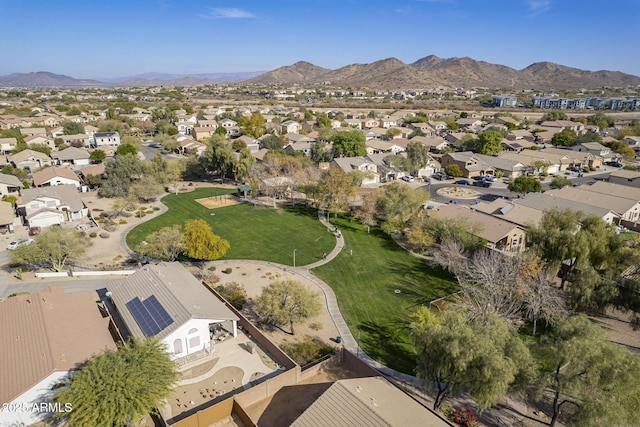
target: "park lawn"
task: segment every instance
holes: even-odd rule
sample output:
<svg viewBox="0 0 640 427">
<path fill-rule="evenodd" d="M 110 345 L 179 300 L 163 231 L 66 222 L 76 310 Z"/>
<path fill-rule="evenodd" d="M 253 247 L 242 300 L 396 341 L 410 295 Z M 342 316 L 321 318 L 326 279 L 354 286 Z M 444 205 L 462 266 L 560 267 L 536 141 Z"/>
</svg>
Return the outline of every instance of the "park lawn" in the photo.
<svg viewBox="0 0 640 427">
<path fill-rule="evenodd" d="M 410 315 L 418 305 L 427 304 L 432 300 L 447 295 L 459 289 L 452 275 L 442 269 L 432 267 L 423 259 L 412 256 L 378 228 L 372 228 L 370 235 L 360 223 L 339 217 L 331 220 L 344 233 L 345 247 L 337 258 L 326 264 L 311 271 L 330 285 L 336 294 L 340 310 L 356 340 L 360 332 L 360 345 L 367 354 L 382 364 L 413 376 L 416 356 L 409 332 Z"/>
<path fill-rule="evenodd" d="M 134 228 L 127 234 L 127 245 L 133 249 L 151 233 L 161 228 L 177 224 L 183 225 L 187 220 L 202 219 L 209 223 L 214 233 L 229 241 L 231 247 L 223 259 L 248 259 L 268 261 L 293 266 L 293 251 L 296 250 L 296 265 L 300 266 L 321 260 L 324 252 L 330 252 L 335 245 L 335 237 L 318 221 L 317 210 L 300 205 L 275 209 L 271 207 L 256 206 L 246 203 L 211 209 L 205 207 L 194 200 L 222 194 L 232 194 L 234 190 L 211 188 L 203 188 L 192 192 L 166 196 L 161 200 L 169 209 L 163 214 Z"/>
</svg>

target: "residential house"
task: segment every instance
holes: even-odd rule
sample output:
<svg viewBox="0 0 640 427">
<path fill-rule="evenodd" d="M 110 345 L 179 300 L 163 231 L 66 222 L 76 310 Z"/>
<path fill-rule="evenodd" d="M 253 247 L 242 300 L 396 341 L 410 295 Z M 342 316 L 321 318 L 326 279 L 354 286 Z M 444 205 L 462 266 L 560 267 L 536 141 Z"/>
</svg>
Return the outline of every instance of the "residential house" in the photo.
<svg viewBox="0 0 640 427">
<path fill-rule="evenodd" d="M 451 145 L 443 138 L 439 136 L 417 136 L 410 139 L 410 143 L 411 142 L 419 143 L 428 147 L 430 151 L 436 152 L 440 152 L 444 150 Z"/>
<path fill-rule="evenodd" d="M 525 129 L 515 129 L 510 131 L 507 135 L 506 139 L 513 141 L 525 140 L 529 142 L 535 142 L 535 137 L 529 130 Z"/>
<path fill-rule="evenodd" d="M 21 127 L 20 132 L 22 135 L 31 136 L 37 135 L 46 136 L 47 134 L 46 128 L 22 128 Z"/>
<path fill-rule="evenodd" d="M 587 204 L 574 200 L 570 200 L 552 195 L 549 191 L 542 193 L 529 193 L 524 197 L 512 200 L 513 204 L 519 206 L 523 206 L 528 208 L 537 210 L 542 213 L 555 209 L 562 210 L 570 209 L 575 211 L 579 211 L 587 215 L 594 215 L 601 218 L 609 224 L 618 223 L 621 216 L 609 208 Z"/>
<path fill-rule="evenodd" d="M 546 172 L 550 174 L 554 174 L 566 170 L 572 163 L 573 159 L 565 154 L 570 154 L 569 150 L 564 150 L 560 153 L 543 150 L 521 150 L 517 152 L 504 151 L 498 154 L 498 157 L 514 160 L 519 162 L 526 166 L 533 167 L 532 172 L 537 173 L 541 173 Z"/>
<path fill-rule="evenodd" d="M 105 166 L 103 162 L 98 164 L 93 164 L 85 167 L 80 170 L 79 173 L 85 183 L 89 176 L 100 176 L 104 175 L 105 171 Z"/>
<path fill-rule="evenodd" d="M 583 123 L 566 120 L 556 120 L 554 121 L 545 121 L 541 123 L 541 127 L 546 128 L 556 128 L 561 130 L 568 129 L 575 131 L 577 134 L 581 134 L 585 132 L 585 126 Z"/>
<path fill-rule="evenodd" d="M 8 138 L 0 138 L 0 152 L 1 154 L 5 154 L 9 153 L 13 150 L 14 150 L 17 144 L 17 139 L 12 137 Z"/>
<path fill-rule="evenodd" d="M 357 170 L 364 174 L 364 178 L 361 185 L 366 185 L 380 182 L 380 176 L 378 173 L 376 164 L 366 157 L 338 157 L 331 160 L 331 165 L 340 168 L 347 173 Z"/>
<path fill-rule="evenodd" d="M 436 131 L 432 126 L 427 123 L 419 122 L 415 122 L 408 125 L 409 128 L 415 131 L 419 131 L 423 133 L 425 137 L 426 136 L 434 136 L 436 135 Z"/>
<path fill-rule="evenodd" d="M 119 146 L 121 142 L 119 132 L 96 132 L 93 137 L 94 143 L 93 143 L 95 147 L 108 146 L 115 146 L 115 147 Z"/>
<path fill-rule="evenodd" d="M 80 220 L 88 215 L 88 209 L 82 200 L 76 186 L 71 184 L 50 186 L 26 189 L 22 190 L 17 206 L 18 215 L 22 217 L 23 224 L 32 227 L 36 226 L 45 227 L 56 224 L 59 225 L 65 222 Z"/>
<path fill-rule="evenodd" d="M 14 175 L 4 174 L 0 173 L 0 197 L 11 195 L 18 195 L 23 186 L 22 182 Z"/>
<path fill-rule="evenodd" d="M 5 406 L 1 418 L 4 425 L 31 425 L 51 416 L 51 412 L 29 410 L 35 406 L 51 409 L 50 400 L 53 388 L 69 379 L 73 371 L 84 365 L 87 360 L 107 350 L 116 350 L 116 346 L 110 333 L 108 320 L 102 316 L 96 302 L 96 293 L 88 291 L 65 292 L 62 286 L 51 286 L 32 294 L 22 293 L 0 302 L 0 342 L 3 349 L 0 361 L 0 399 Z M 61 406 L 61 411 L 72 410 L 72 407 Z M 16 410 L 6 410 L 6 408 L 20 408 Z"/>
<path fill-rule="evenodd" d="M 280 129 L 281 133 L 299 133 L 302 127 L 300 123 L 296 121 L 291 120 L 287 120 L 280 125 Z"/>
<path fill-rule="evenodd" d="M 610 148 L 603 145 L 597 142 L 589 142 L 587 143 L 583 143 L 578 146 L 575 146 L 571 149 L 581 152 L 587 152 L 593 155 L 593 156 L 602 158 L 603 161 L 611 161 L 616 154 L 613 153 Z"/>
<path fill-rule="evenodd" d="M 86 134 L 76 134 L 72 135 L 66 135 L 60 136 L 65 144 L 78 147 L 89 147 L 91 144 L 92 137 Z"/>
<path fill-rule="evenodd" d="M 537 146 L 538 145 L 525 139 L 514 140 L 504 139 L 500 142 L 504 151 L 516 151 L 518 152 L 525 149 L 529 149 Z"/>
<path fill-rule="evenodd" d="M 473 134 L 464 132 L 453 132 L 445 135 L 444 138 L 449 144 L 456 147 L 460 147 L 463 141 L 468 138 L 474 138 Z"/>
<path fill-rule="evenodd" d="M 444 131 L 448 128 L 446 123 L 442 121 L 429 121 L 429 123 L 434 130 L 438 133 L 440 133 Z"/>
<path fill-rule="evenodd" d="M 537 226 L 543 217 L 544 211 L 534 207 L 525 206 L 503 198 L 498 198 L 490 202 L 480 202 L 471 206 L 471 209 L 491 215 L 519 226 L 524 229 L 532 225 Z"/>
<path fill-rule="evenodd" d="M 435 215 L 440 218 L 447 219 L 463 219 L 475 227 L 471 233 L 486 241 L 489 248 L 509 252 L 518 253 L 524 250 L 526 246 L 526 232 L 522 227 L 510 222 L 482 212 L 473 210 L 467 207 L 455 204 L 447 204 L 437 208 Z"/>
<path fill-rule="evenodd" d="M 516 127 L 520 125 L 520 121 L 509 116 L 502 116 L 494 119 L 494 123 L 507 126 Z"/>
<path fill-rule="evenodd" d="M 482 121 L 478 119 L 474 118 L 461 118 L 455 121 L 461 129 L 474 130 L 475 130 L 481 126 L 482 126 Z"/>
<path fill-rule="evenodd" d="M 288 133 L 283 135 L 282 134 L 282 138 L 285 142 L 292 143 L 306 143 L 311 144 L 315 142 L 315 139 L 310 137 L 307 135 L 300 134 L 294 133 Z M 247 138 L 249 137 L 244 137 Z"/>
<path fill-rule="evenodd" d="M 10 159 L 14 167 L 20 168 L 29 171 L 34 171 L 43 167 L 53 165 L 53 159 L 46 154 L 29 149 L 27 149 L 11 155 Z"/>
<path fill-rule="evenodd" d="M 77 188 L 81 186 L 81 181 L 75 172 L 66 168 L 55 166 L 45 168 L 33 173 L 33 182 L 35 187 L 53 186 L 62 185 L 73 185 Z"/>
<path fill-rule="evenodd" d="M 24 138 L 24 142 L 29 145 L 33 145 L 34 144 L 46 146 L 50 148 L 51 150 L 55 150 L 56 146 L 53 138 L 47 136 L 39 135 L 29 136 Z"/>
<path fill-rule="evenodd" d="M 516 160 L 479 154 L 474 154 L 474 157 L 483 163 L 490 166 L 496 174 L 502 173 L 503 176 L 507 178 L 515 178 L 529 174 L 532 172 L 531 167 Z"/>
<path fill-rule="evenodd" d="M 377 119 L 373 118 L 362 119 L 362 124 L 361 129 L 368 129 L 378 127 L 379 123 Z"/>
<path fill-rule="evenodd" d="M 465 178 L 472 178 L 472 177 L 490 174 L 494 174 L 494 169 L 489 165 L 480 160 L 481 159 L 472 152 L 468 151 L 466 152 L 458 152 L 448 153 L 443 156 L 440 161 L 442 168 L 445 168 L 450 165 L 457 165 Z"/>
<path fill-rule="evenodd" d="M 8 233 L 13 234 L 14 232 L 15 226 L 21 226 L 19 219 L 16 216 L 15 210 L 11 202 L 4 201 L 0 201 L 0 234 L 4 234 Z"/>
<path fill-rule="evenodd" d="M 70 146 L 56 153 L 55 156 L 58 160 L 58 164 L 64 166 L 84 166 L 90 164 L 90 153 L 86 149 Z"/>
<path fill-rule="evenodd" d="M 632 148 L 636 151 L 640 151 L 640 136 L 627 136 L 623 138 L 624 143 L 625 142 Z"/>
<path fill-rule="evenodd" d="M 385 117 L 387 118 L 382 118 L 378 119 L 378 127 L 386 129 L 388 129 L 397 125 L 397 121 L 394 119 L 390 117 Z"/>
<path fill-rule="evenodd" d="M 336 381 L 323 391 L 295 420 L 290 426 L 295 427 L 318 426 L 416 426 L 445 427 L 451 425 L 404 393 L 382 376 L 364 378 L 344 379 Z"/>
<path fill-rule="evenodd" d="M 582 167 L 596 168 L 603 165 L 603 158 L 595 155 L 589 152 L 569 150 L 560 148 L 548 147 L 537 151 L 546 154 L 555 154 L 558 156 L 564 156 L 568 157 L 571 165 Z"/>
<path fill-rule="evenodd" d="M 363 128 L 361 119 L 345 119 L 345 123 L 350 127 L 357 129 L 361 129 Z"/>
<path fill-rule="evenodd" d="M 207 144 L 202 143 L 195 140 L 189 137 L 185 138 L 178 139 L 179 143 L 178 152 L 183 155 L 187 155 L 190 153 L 195 153 L 198 157 L 203 155 L 207 148 Z"/>
<path fill-rule="evenodd" d="M 215 120 L 209 120 L 203 119 L 205 120 L 198 120 L 197 124 L 193 127 L 213 128 L 215 130 L 218 126 L 218 122 Z"/>
<path fill-rule="evenodd" d="M 207 140 L 212 137 L 215 133 L 216 128 L 214 127 L 194 127 L 191 132 L 191 136 L 198 141 L 203 141 Z"/>
<path fill-rule="evenodd" d="M 635 229 L 640 219 L 640 200 L 631 198 L 589 191 L 588 186 L 577 187 L 579 188 L 567 187 L 556 190 L 549 190 L 545 193 L 556 197 L 605 209 L 609 209 L 620 216 L 620 223 L 631 229 Z"/>
<path fill-rule="evenodd" d="M 203 283 L 197 279 L 178 262 L 164 263 L 148 264 L 126 278 L 115 280 L 107 285 L 108 294 L 116 310 L 114 314 L 122 320 L 127 330 L 122 332 L 129 336 L 143 339 L 155 337 L 163 343 L 173 359 L 195 358 L 207 355 L 214 351 L 216 343 L 212 336 L 237 336 L 237 324 L 239 317 L 209 291 Z"/>
<path fill-rule="evenodd" d="M 621 185 L 633 187 L 640 188 L 640 172 L 631 170 L 622 169 L 618 169 L 613 172 L 609 175 L 609 182 Z"/>
<path fill-rule="evenodd" d="M 386 141 L 373 139 L 366 141 L 366 148 L 367 154 L 390 153 L 394 155 L 402 151 L 405 151 L 406 147 L 404 147 L 396 143 L 396 141 Z"/>
<path fill-rule="evenodd" d="M 307 157 L 311 157 L 311 149 L 313 145 L 313 142 L 302 140 L 298 142 L 293 142 L 286 145 L 284 149 L 286 153 L 300 152 L 305 154 Z"/>
</svg>

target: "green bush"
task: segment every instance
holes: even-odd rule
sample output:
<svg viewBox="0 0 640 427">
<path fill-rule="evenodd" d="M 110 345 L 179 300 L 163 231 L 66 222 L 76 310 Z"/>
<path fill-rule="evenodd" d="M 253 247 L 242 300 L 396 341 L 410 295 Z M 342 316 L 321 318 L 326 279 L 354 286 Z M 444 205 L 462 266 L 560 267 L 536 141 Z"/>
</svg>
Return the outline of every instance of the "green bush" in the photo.
<svg viewBox="0 0 640 427">
<path fill-rule="evenodd" d="M 120 222 L 118 223 L 123 225 L 128 223 L 126 220 L 122 219 L 119 221 Z"/>
<path fill-rule="evenodd" d="M 335 348 L 316 338 L 312 338 L 307 335 L 304 340 L 291 343 L 286 343 L 281 346 L 281 349 L 286 353 L 297 363 L 302 366 L 314 361 L 324 356 L 335 352 Z"/>
<path fill-rule="evenodd" d="M 223 270 L 224 273 L 229 274 L 232 272 L 232 268 L 231 267 L 227 267 L 227 268 Z"/>
<path fill-rule="evenodd" d="M 215 288 L 218 293 L 234 307 L 238 310 L 242 310 L 243 307 L 247 300 L 247 294 L 244 286 L 236 282 L 232 282 L 220 285 Z"/>
<path fill-rule="evenodd" d="M 89 235 L 89 237 L 93 238 L 97 237 L 97 233 L 95 232 L 91 232 Z"/>
</svg>

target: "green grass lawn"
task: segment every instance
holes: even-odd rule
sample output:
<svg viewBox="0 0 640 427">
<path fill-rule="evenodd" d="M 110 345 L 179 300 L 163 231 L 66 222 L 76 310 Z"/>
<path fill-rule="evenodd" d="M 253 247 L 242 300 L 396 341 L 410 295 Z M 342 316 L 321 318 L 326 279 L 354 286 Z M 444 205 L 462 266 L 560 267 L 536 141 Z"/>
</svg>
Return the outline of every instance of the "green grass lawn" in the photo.
<svg viewBox="0 0 640 427">
<path fill-rule="evenodd" d="M 343 234 L 346 246 L 336 259 L 312 272 L 331 286 L 336 294 L 340 309 L 353 335 L 357 338 L 359 329 L 361 346 L 370 356 L 389 367 L 413 375 L 415 355 L 408 328 L 411 314 L 416 306 L 458 290 L 453 277 L 441 269 L 431 267 L 425 260 L 413 257 L 377 228 L 372 228 L 370 235 L 362 224 L 343 218 L 331 218 L 332 223 L 339 227 Z M 335 244 L 335 237 L 317 220 L 317 210 L 299 206 L 279 209 L 242 204 L 208 210 L 194 200 L 233 192 L 233 190 L 205 188 L 189 193 L 165 196 L 162 201 L 169 208 L 167 212 L 134 228 L 127 236 L 127 244 L 133 249 L 150 233 L 163 227 L 184 223 L 191 219 L 203 219 L 209 223 L 215 233 L 228 240 L 231 246 L 224 259 L 252 259 L 276 262 L 288 265 L 293 264 L 293 250 L 296 249 L 296 265 L 300 266 L 320 260 L 324 252 L 330 253 Z"/>
<path fill-rule="evenodd" d="M 415 353 L 408 328 L 410 315 L 418 304 L 428 304 L 431 300 L 459 290 L 454 279 L 448 272 L 430 266 L 425 260 L 414 257 L 377 228 L 372 228 L 371 233 L 367 235 L 366 228 L 359 223 L 340 218 L 331 221 L 338 226 L 344 235 L 346 247 L 334 261 L 312 271 L 331 286 L 336 294 L 340 310 L 356 340 L 360 330 L 360 346 L 372 357 L 381 363 L 402 372 L 413 374 L 415 363 Z"/>
<path fill-rule="evenodd" d="M 176 224 L 184 225 L 186 221 L 193 219 L 203 219 L 209 223 L 214 233 L 229 241 L 231 247 L 223 259 L 251 259 L 275 262 L 289 265 L 293 265 L 293 251 L 296 250 L 296 265 L 300 266 L 320 260 L 324 252 L 330 252 L 335 245 L 335 237 L 317 220 L 317 209 L 298 206 L 276 209 L 268 207 L 257 206 L 247 203 L 212 209 L 206 208 L 194 200 L 215 195 L 234 193 L 231 189 L 204 188 L 192 192 L 166 196 L 161 200 L 169 208 L 167 212 L 134 228 L 127 236 L 127 243 L 132 250 L 153 231 Z"/>
</svg>

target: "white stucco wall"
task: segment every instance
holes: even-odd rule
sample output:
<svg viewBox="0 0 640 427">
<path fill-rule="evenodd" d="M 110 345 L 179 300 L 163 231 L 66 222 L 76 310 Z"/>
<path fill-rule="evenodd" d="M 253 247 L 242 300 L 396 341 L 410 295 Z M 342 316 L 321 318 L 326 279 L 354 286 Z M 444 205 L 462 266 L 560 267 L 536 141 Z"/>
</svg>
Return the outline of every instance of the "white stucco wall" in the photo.
<svg viewBox="0 0 640 427">
<path fill-rule="evenodd" d="M 23 425 L 27 426 L 43 420 L 53 415 L 51 409 L 57 409 L 50 405 L 40 406 L 53 394 L 51 388 L 56 384 L 62 382 L 69 375 L 69 371 L 58 371 L 51 374 L 12 401 L 5 404 L 0 409 L 0 427 L 19 426 Z M 73 408 L 70 406 L 66 407 L 63 406 L 56 408 L 62 411 Z"/>
<path fill-rule="evenodd" d="M 221 323 L 225 320 L 207 319 L 191 319 L 162 340 L 162 342 L 166 345 L 168 353 L 170 353 L 174 359 L 188 355 L 204 349 L 210 348 L 210 338 L 209 325 L 215 323 Z M 182 344 L 182 352 L 176 353 L 175 340 L 180 340 Z M 237 334 L 235 322 L 234 321 L 233 336 Z M 198 331 L 192 335 L 188 333 L 194 328 Z M 194 343 L 194 338 L 197 338 L 198 343 Z"/>
</svg>

